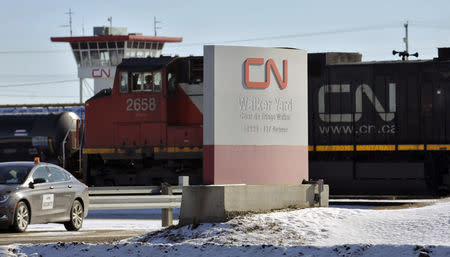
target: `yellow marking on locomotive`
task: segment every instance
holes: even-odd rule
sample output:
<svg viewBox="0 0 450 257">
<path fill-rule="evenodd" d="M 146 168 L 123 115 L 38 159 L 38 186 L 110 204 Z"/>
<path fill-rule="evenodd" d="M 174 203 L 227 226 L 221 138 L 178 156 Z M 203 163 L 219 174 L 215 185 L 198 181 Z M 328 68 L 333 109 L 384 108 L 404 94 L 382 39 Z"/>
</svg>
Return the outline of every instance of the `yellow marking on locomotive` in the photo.
<svg viewBox="0 0 450 257">
<path fill-rule="evenodd" d="M 450 151 L 450 144 L 435 144 L 431 145 L 417 144 L 411 144 L 409 145 L 356 145 L 356 151 L 415 151 L 422 151 L 426 150 L 433 151 L 445 150 Z M 354 151 L 354 145 L 316 145 L 315 147 L 315 151 L 319 152 L 334 151 Z M 314 151 L 314 145 L 311 145 L 307 147 L 309 151 Z"/>
<path fill-rule="evenodd" d="M 352 145 L 317 145 L 316 147 L 316 151 L 352 151 L 354 150 L 354 146 Z"/>
<path fill-rule="evenodd" d="M 417 151 L 415 150 L 423 151 L 425 148 L 426 147 L 422 144 L 418 144 L 420 145 L 398 145 L 398 150 L 401 151 Z"/>
<path fill-rule="evenodd" d="M 357 151 L 395 151 L 396 149 L 395 145 L 357 145 L 356 148 Z"/>
<path fill-rule="evenodd" d="M 431 144 L 426 146 L 427 150 L 439 151 L 440 150 L 450 150 L 450 145 L 446 144 Z"/>
</svg>

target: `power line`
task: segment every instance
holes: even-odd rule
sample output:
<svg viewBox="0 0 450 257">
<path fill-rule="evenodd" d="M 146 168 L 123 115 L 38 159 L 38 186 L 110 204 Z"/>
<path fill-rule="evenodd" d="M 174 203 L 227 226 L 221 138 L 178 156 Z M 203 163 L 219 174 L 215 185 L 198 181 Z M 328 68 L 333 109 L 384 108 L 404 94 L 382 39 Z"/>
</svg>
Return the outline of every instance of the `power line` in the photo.
<svg viewBox="0 0 450 257">
<path fill-rule="evenodd" d="M 229 40 L 225 41 L 209 42 L 208 43 L 202 42 L 185 44 L 181 43 L 183 46 L 174 46 L 177 47 L 190 46 L 208 44 L 231 43 L 245 42 L 254 41 L 261 41 L 279 39 L 284 39 L 304 37 L 308 37 L 326 35 L 333 34 L 348 33 L 364 31 L 384 29 L 393 28 L 397 28 L 398 24 L 388 24 L 378 25 L 359 27 L 344 29 L 329 30 L 316 32 L 303 33 L 295 34 L 280 35 L 276 36 L 260 37 L 244 39 Z"/>
<path fill-rule="evenodd" d="M 22 77 L 30 78 L 47 77 L 73 77 L 78 75 L 70 73 L 60 74 L 29 74 L 11 73 L 0 73 L 0 78 L 11 77 L 12 77 L 16 79 Z"/>
<path fill-rule="evenodd" d="M 0 97 L 31 97 L 48 98 L 62 98 L 73 99 L 77 97 L 75 96 L 52 96 L 46 95 L 44 96 L 36 94 L 32 95 L 16 95 L 4 94 L 0 94 Z"/>
<path fill-rule="evenodd" d="M 55 84 L 59 84 L 72 82 L 76 82 L 79 80 L 63 80 L 59 81 L 54 81 L 42 82 L 26 83 L 16 84 L 4 85 L 0 85 L 0 88 L 15 87 L 29 86 L 40 85 Z"/>
<path fill-rule="evenodd" d="M 0 54 L 39 54 L 56 53 L 67 53 L 72 51 L 66 50 L 11 50 L 9 51 L 0 51 Z"/>
<path fill-rule="evenodd" d="M 418 23 L 413 23 L 414 27 L 425 28 L 431 29 L 444 30 L 450 30 L 450 27 L 446 26 L 438 25 L 430 25 Z"/>
<path fill-rule="evenodd" d="M 208 42 L 186 43 L 180 43 L 180 45 L 175 45 L 170 47 L 178 47 L 195 46 L 207 44 L 234 43 L 242 42 L 261 41 L 271 40 L 278 39 L 284 39 L 306 37 L 320 36 L 325 35 L 345 33 L 350 33 L 364 31 L 385 29 L 398 27 L 398 23 L 391 23 L 387 24 L 384 24 L 368 26 L 358 27 L 343 29 L 328 30 L 324 31 L 304 33 L 282 35 L 262 37 L 258 37 L 245 39 L 239 39 L 222 41 Z M 51 53 L 65 53 L 70 51 L 68 50 L 15 50 L 11 51 L 0 51 L 0 54 L 28 54 Z M 427 26 L 419 25 L 422 27 L 429 27 Z"/>
</svg>

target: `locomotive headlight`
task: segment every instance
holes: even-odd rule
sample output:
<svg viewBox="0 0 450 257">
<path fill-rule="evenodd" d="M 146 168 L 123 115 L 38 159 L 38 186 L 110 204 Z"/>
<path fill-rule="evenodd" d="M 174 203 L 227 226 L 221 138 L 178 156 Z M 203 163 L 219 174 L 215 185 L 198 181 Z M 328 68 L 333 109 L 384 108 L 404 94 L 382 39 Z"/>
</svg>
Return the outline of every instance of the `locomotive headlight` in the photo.
<svg viewBox="0 0 450 257">
<path fill-rule="evenodd" d="M 9 195 L 0 195 L 0 203 L 4 203 L 9 199 Z"/>
</svg>

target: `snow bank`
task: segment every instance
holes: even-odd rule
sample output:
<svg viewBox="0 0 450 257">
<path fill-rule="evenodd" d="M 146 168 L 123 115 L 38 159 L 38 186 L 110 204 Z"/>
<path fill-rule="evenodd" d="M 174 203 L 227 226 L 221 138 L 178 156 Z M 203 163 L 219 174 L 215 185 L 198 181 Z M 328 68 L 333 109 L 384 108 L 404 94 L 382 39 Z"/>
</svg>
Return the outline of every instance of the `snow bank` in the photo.
<svg viewBox="0 0 450 257">
<path fill-rule="evenodd" d="M 450 246 L 450 201 L 444 201 L 426 207 L 391 210 L 380 210 L 329 208 L 315 208 L 276 212 L 238 217 L 224 223 L 201 224 L 197 226 L 187 226 L 176 229 L 163 230 L 141 236 L 127 241 L 133 241 L 157 244 L 182 244 L 186 243 L 200 245 L 207 243 L 218 245 L 257 245 L 294 246 L 303 245 L 326 246 L 349 244 L 368 244 L 411 245 L 418 244 Z"/>
<path fill-rule="evenodd" d="M 238 217 L 224 223 L 200 224 L 162 230 L 151 232 L 113 244 L 102 244 L 98 245 L 88 244 L 65 243 L 37 245 L 13 245 L 0 247 L 0 256 L 159 256 L 351 256 L 420 256 L 450 256 L 450 200 L 443 200 L 433 205 L 417 208 L 386 210 L 336 208 L 318 208 L 282 211 Z"/>
</svg>

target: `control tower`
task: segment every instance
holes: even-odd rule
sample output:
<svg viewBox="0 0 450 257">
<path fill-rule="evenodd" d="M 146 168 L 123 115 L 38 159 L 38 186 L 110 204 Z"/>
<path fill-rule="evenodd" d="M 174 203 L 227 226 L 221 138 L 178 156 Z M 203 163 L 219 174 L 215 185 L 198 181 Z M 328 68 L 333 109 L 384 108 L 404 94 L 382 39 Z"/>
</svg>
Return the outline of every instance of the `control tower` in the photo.
<svg viewBox="0 0 450 257">
<path fill-rule="evenodd" d="M 144 36 L 140 33 L 132 33 L 128 34 L 126 28 L 114 27 L 108 27 L 94 27 L 94 36 L 51 37 L 51 42 L 65 42 L 70 43 L 78 68 L 78 76 L 80 80 L 80 103 L 82 103 L 82 87 L 83 79 L 88 78 L 94 79 L 94 94 L 106 88 L 111 88 L 114 81 L 114 77 L 117 65 L 121 62 L 123 58 L 138 58 L 155 57 L 160 56 L 165 43 L 170 42 L 182 42 L 182 38 L 171 37 Z"/>
</svg>

